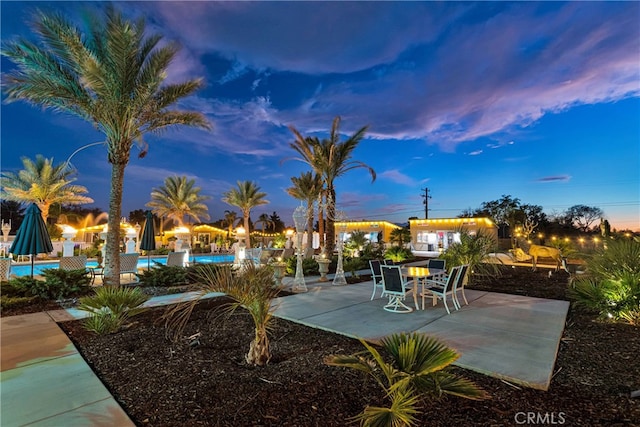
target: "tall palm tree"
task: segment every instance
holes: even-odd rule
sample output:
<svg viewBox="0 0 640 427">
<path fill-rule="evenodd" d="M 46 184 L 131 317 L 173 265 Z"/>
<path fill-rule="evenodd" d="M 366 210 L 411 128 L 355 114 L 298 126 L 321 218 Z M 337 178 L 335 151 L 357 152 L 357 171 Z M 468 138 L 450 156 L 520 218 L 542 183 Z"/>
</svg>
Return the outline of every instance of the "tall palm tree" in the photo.
<svg viewBox="0 0 640 427">
<path fill-rule="evenodd" d="M 49 213 L 49 209 L 52 204 L 76 205 L 89 203 L 93 203 L 93 199 L 83 195 L 89 192 L 86 187 L 70 184 L 77 179 L 70 176 L 75 172 L 64 163 L 54 166 L 53 158 L 49 159 L 37 154 L 35 162 L 27 157 L 22 157 L 23 169 L 17 173 L 3 172 L 0 178 L 0 195 L 1 199 L 23 203 L 36 203 L 42 212 L 43 219 L 46 223 Z"/>
<path fill-rule="evenodd" d="M 341 119 L 338 115 L 333 121 L 329 137 L 320 141 L 314 137 L 303 137 L 301 133 L 292 126 L 288 126 L 297 139 L 289 145 L 301 156 L 295 159 L 308 164 L 318 174 L 322 176 L 327 193 L 327 222 L 326 233 L 328 237 L 326 247 L 329 254 L 333 253 L 335 242 L 335 209 L 336 195 L 334 181 L 339 177 L 356 168 L 366 168 L 371 175 L 373 183 L 377 177 L 374 169 L 362 162 L 352 160 L 353 152 L 366 133 L 368 126 L 364 126 L 344 141 L 339 141 L 339 127 Z"/>
<path fill-rule="evenodd" d="M 225 223 L 228 229 L 227 232 L 227 239 L 229 239 L 232 232 L 237 219 L 237 214 L 235 211 L 225 210 L 224 215 L 224 225 Z"/>
<path fill-rule="evenodd" d="M 310 240 L 312 239 L 313 233 L 313 221 L 314 217 L 313 212 L 313 207 L 314 203 L 322 193 L 322 179 L 320 175 L 310 172 L 304 172 L 298 177 L 291 177 L 291 179 L 293 186 L 286 189 L 287 193 L 298 200 L 306 201 L 307 205 L 308 218 L 307 221 L 307 232 Z M 319 225 L 322 220 L 323 219 L 319 218 Z M 319 216 L 322 214 L 319 211 Z"/>
<path fill-rule="evenodd" d="M 265 229 L 269 226 L 273 226 L 273 222 L 268 214 L 264 213 L 262 214 L 261 214 L 256 222 L 261 223 L 262 227 L 261 226 L 262 238 L 262 244 L 264 247 L 264 235 Z"/>
<path fill-rule="evenodd" d="M 207 129 L 211 126 L 201 113 L 170 108 L 180 100 L 192 94 L 203 85 L 199 78 L 180 83 L 166 84 L 167 69 L 179 50 L 176 44 L 161 43 L 162 36 L 157 34 L 145 36 L 145 20 L 128 21 L 112 6 L 108 6 L 103 17 L 93 16 L 89 30 L 84 33 L 61 15 L 38 12 L 34 20 L 34 32 L 38 42 L 21 39 L 5 43 L 1 52 L 18 66 L 3 76 L 5 93 L 8 101 L 22 100 L 37 106 L 72 114 L 90 122 L 104 134 L 108 161 L 112 166 L 106 251 L 105 282 L 119 285 L 120 278 L 119 251 L 120 232 L 119 221 L 121 216 L 124 173 L 134 142 L 143 147 L 140 157 L 147 153 L 143 135 L 155 133 L 174 125 L 188 125 Z"/>
<path fill-rule="evenodd" d="M 168 218 L 177 220 L 181 226 L 185 216 L 199 222 L 203 219 L 209 219 L 208 208 L 203 202 L 211 197 L 200 195 L 201 187 L 195 187 L 195 179 L 188 180 L 186 176 L 179 177 L 174 175 L 173 177 L 167 177 L 163 186 L 153 189 L 151 193 L 151 202 L 145 204 L 158 216 L 165 216 Z"/>
<path fill-rule="evenodd" d="M 243 215 L 245 234 L 245 240 L 246 248 L 251 248 L 250 239 L 249 220 L 251 208 L 270 203 L 265 198 L 267 194 L 263 192 L 260 192 L 260 188 L 254 183 L 250 181 L 237 181 L 237 188 L 233 188 L 223 194 L 223 202 L 237 207 L 241 209 Z"/>
</svg>

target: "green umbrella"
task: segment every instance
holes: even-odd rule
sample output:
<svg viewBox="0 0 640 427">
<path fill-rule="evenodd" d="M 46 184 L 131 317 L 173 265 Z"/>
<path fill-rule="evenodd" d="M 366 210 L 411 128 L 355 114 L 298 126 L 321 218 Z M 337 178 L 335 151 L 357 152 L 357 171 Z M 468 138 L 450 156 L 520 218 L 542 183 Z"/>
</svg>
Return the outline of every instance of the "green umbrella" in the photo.
<svg viewBox="0 0 640 427">
<path fill-rule="evenodd" d="M 16 255 L 31 255 L 31 276 L 33 279 L 34 263 L 35 255 L 42 253 L 49 253 L 53 251 L 53 246 L 45 223 L 41 214 L 41 210 L 34 202 L 27 210 L 23 221 L 12 244 L 9 252 Z"/>
<path fill-rule="evenodd" d="M 153 220 L 153 216 L 151 211 L 147 211 L 146 215 L 146 219 L 143 230 L 140 243 L 139 248 L 147 251 L 148 259 L 148 270 L 150 267 L 150 256 L 149 251 L 156 249 L 155 238 L 155 229 Z"/>
</svg>

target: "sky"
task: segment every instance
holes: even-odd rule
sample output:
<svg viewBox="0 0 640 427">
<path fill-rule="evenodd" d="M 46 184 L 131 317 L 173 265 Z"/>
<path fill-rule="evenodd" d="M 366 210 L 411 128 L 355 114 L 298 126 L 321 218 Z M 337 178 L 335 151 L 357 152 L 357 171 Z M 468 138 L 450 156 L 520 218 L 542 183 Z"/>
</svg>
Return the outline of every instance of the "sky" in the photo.
<svg viewBox="0 0 640 427">
<path fill-rule="evenodd" d="M 194 179 L 208 200 L 211 221 L 223 218 L 225 210 L 239 210 L 222 202 L 222 194 L 241 181 L 255 181 L 271 203 L 252 210 L 252 218 L 276 211 L 288 226 L 294 224 L 290 214 L 299 203 L 286 193 L 291 178 L 310 169 L 293 158 L 291 125 L 303 134 L 326 138 L 334 117 L 340 116 L 343 139 L 367 124 L 369 131 L 353 153 L 353 159 L 370 165 L 378 175 L 373 183 L 367 169 L 354 169 L 336 180 L 337 208 L 354 220 L 369 219 L 405 223 L 409 217 L 424 218 L 423 189 L 429 190 L 429 218 L 449 218 L 508 194 L 524 203 L 540 205 L 548 215 L 556 215 L 577 204 L 602 208 L 613 229 L 640 229 L 640 2 L 179 2 L 115 2 L 127 17 L 145 17 L 148 30 L 182 46 L 167 74 L 170 83 L 202 76 L 206 86 L 179 106 L 204 113 L 213 126 L 211 131 L 180 127 L 146 139 L 150 146 L 147 156 L 139 159 L 134 151 L 125 173 L 123 216 L 135 209 L 145 209 L 152 189 L 162 185 L 166 177 L 176 175 Z M 22 155 L 34 159 L 38 153 L 63 163 L 76 149 L 105 138 L 82 120 L 18 102 L 1 104 L 1 170 L 18 172 Z M 86 13 L 104 6 L 98 2 L 0 2 L 2 41 L 30 35 L 28 23 L 33 9 L 62 12 L 80 26 Z M 78 171 L 76 184 L 86 186 L 95 203 L 86 207 L 108 208 L 110 168 L 103 145 L 83 149 L 71 158 Z M 14 66 L 3 56 L 2 72 Z"/>
</svg>

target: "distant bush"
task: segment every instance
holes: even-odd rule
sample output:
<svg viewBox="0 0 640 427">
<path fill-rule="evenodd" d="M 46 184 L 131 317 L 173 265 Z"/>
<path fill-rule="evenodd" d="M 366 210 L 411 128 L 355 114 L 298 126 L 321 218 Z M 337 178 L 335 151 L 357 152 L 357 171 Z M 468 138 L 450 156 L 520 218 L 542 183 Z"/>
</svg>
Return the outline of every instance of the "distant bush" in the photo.
<svg viewBox="0 0 640 427">
<path fill-rule="evenodd" d="M 179 266 L 167 266 L 153 261 L 154 265 L 148 270 L 143 271 L 142 273 L 137 275 L 140 280 L 139 285 L 142 286 L 148 286 L 161 287 L 176 286 L 188 284 L 188 273 L 186 268 Z"/>
<path fill-rule="evenodd" d="M 410 249 L 399 246 L 394 246 L 387 249 L 384 256 L 385 259 L 389 259 L 395 262 L 400 262 L 410 260 L 414 258 L 414 256 Z"/>
<path fill-rule="evenodd" d="M 312 258 L 303 258 L 303 275 L 319 275 L 319 268 L 318 264 L 316 260 Z M 288 275 L 294 275 L 296 271 L 297 263 L 297 258 L 294 256 L 288 258 L 284 260 L 287 264 L 286 271 Z"/>
</svg>

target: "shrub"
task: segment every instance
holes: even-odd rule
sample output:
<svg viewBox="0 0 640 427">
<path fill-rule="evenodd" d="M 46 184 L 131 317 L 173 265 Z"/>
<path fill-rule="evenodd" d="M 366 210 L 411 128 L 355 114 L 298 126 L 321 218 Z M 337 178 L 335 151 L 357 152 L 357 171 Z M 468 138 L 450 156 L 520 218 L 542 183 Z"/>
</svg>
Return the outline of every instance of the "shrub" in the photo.
<svg viewBox="0 0 640 427">
<path fill-rule="evenodd" d="M 481 230 L 478 230 L 476 234 L 472 235 L 468 230 L 462 228 L 457 230 L 460 234 L 460 242 L 453 243 L 447 249 L 439 258 L 446 260 L 446 265 L 449 270 L 454 267 L 459 265 L 468 264 L 470 272 L 495 276 L 499 275 L 500 270 L 498 264 L 492 263 L 485 263 L 490 253 L 495 252 L 497 248 L 497 243 L 494 238 L 490 236 Z"/>
<path fill-rule="evenodd" d="M 115 332 L 130 318 L 146 310 L 146 308 L 141 307 L 150 297 L 143 294 L 139 288 L 134 288 L 118 286 L 103 286 L 95 290 L 95 295 L 87 297 L 81 298 L 78 308 L 91 314 L 91 316 L 84 321 L 84 325 L 87 330 L 95 332 L 99 334 L 106 334 Z"/>
<path fill-rule="evenodd" d="M 357 272 L 359 270 L 368 269 L 369 267 L 367 262 L 364 258 L 356 257 L 354 258 L 345 258 L 343 261 L 343 267 L 344 271 L 350 272 L 352 277 L 358 277 Z"/>
<path fill-rule="evenodd" d="M 325 363 L 331 366 L 347 367 L 358 370 L 372 376 L 383 390 L 390 403 L 390 407 L 378 407 L 368 406 L 356 419 L 366 426 L 388 426 L 415 425 L 420 403 L 424 397 L 441 398 L 443 393 L 476 400 L 485 399 L 489 396 L 472 382 L 448 371 L 447 367 L 459 358 L 459 353 L 434 339 L 418 333 L 407 334 L 401 333 L 382 338 L 382 346 L 391 357 L 391 361 L 387 362 L 376 349 L 364 340 L 360 340 L 369 354 L 364 352 L 353 355 L 331 355 L 325 358 Z"/>
<path fill-rule="evenodd" d="M 607 241 L 606 248 L 598 250 L 595 254 L 586 260 L 586 276 L 575 280 L 567 293 L 574 301 L 574 306 L 597 312 L 601 318 L 617 321 L 626 321 L 635 325 L 640 325 L 640 243 L 632 240 Z"/>
<path fill-rule="evenodd" d="M 413 254 L 410 249 L 399 246 L 394 246 L 387 249 L 384 255 L 385 259 L 389 259 L 395 262 L 400 262 L 413 259 L 414 258 Z"/>
<path fill-rule="evenodd" d="M 139 285 L 144 286 L 165 287 L 183 285 L 188 283 L 187 277 L 189 276 L 186 268 L 179 266 L 167 266 L 153 261 L 154 265 L 153 267 L 137 275 L 140 280 Z"/>
<path fill-rule="evenodd" d="M 312 258 L 303 258 L 303 275 L 319 275 L 319 268 L 318 264 L 316 260 Z M 297 264 L 297 257 L 293 256 L 288 258 L 284 260 L 287 264 L 286 271 L 288 275 L 294 275 L 296 270 Z"/>
<path fill-rule="evenodd" d="M 21 296 L 36 296 L 44 300 L 61 299 L 80 294 L 88 291 L 91 279 L 84 270 L 73 270 L 69 271 L 54 269 L 44 269 L 42 274 L 45 278 L 44 281 L 26 276 L 14 278 L 9 281 L 9 285 L 19 291 Z"/>
</svg>

